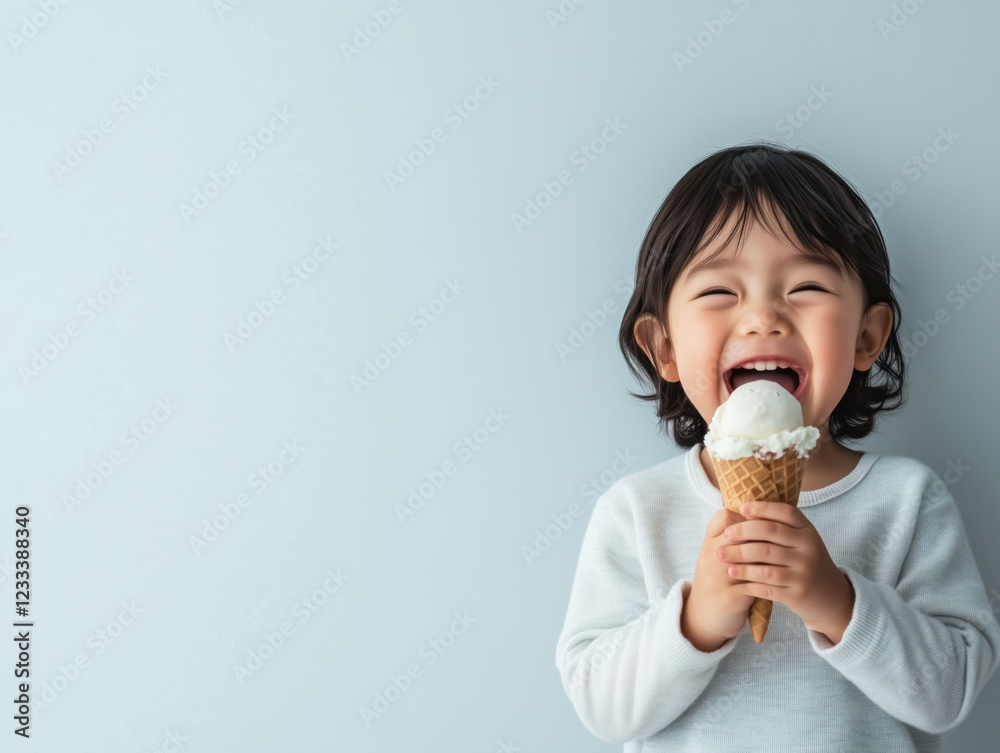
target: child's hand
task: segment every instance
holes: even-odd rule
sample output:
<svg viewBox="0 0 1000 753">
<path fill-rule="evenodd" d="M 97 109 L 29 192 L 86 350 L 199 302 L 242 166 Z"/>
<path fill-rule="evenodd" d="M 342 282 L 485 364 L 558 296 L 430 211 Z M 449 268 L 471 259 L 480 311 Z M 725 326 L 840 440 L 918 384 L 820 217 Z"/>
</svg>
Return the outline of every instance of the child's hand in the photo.
<svg viewBox="0 0 1000 753">
<path fill-rule="evenodd" d="M 740 507 L 747 519 L 729 526 L 721 538 L 727 544 L 718 550 L 720 561 L 726 563 L 730 574 L 741 581 L 740 592 L 784 604 L 801 618 L 808 628 L 824 633 L 824 627 L 847 622 L 853 607 L 853 587 L 831 558 L 820 536 L 812 524 L 796 506 L 777 502 L 755 501 Z"/>
<path fill-rule="evenodd" d="M 681 612 L 681 630 L 691 643 L 701 651 L 710 652 L 719 648 L 725 640 L 738 634 L 745 624 L 754 596 L 747 593 L 746 584 L 727 573 L 727 564 L 717 556 L 718 549 L 729 543 L 721 534 L 727 526 L 746 520 L 743 516 L 723 508 L 713 515 L 708 524 L 706 533 L 696 565 L 691 588 Z"/>
</svg>

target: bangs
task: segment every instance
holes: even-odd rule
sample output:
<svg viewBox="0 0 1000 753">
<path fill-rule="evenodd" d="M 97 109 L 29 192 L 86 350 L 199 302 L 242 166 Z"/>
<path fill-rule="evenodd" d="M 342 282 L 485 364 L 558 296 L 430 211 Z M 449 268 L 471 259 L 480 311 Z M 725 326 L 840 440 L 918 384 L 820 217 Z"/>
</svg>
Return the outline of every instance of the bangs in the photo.
<svg viewBox="0 0 1000 753">
<path fill-rule="evenodd" d="M 720 192 L 715 206 L 707 210 L 708 225 L 701 239 L 691 251 L 688 261 L 713 243 L 730 220 L 735 217 L 733 226 L 718 248 L 705 258 L 712 259 L 724 252 L 737 237 L 735 255 L 739 252 L 753 222 L 757 222 L 775 237 L 783 238 L 809 258 L 831 262 L 840 269 L 845 269 L 860 277 L 860 270 L 849 248 L 862 232 L 872 232 L 860 215 L 848 216 L 851 221 L 845 222 L 842 215 L 835 213 L 827 202 L 813 192 L 809 193 L 797 188 L 769 163 L 749 175 L 739 172 L 734 161 L 731 175 L 721 177 L 729 187 L 736 181 L 737 189 Z M 848 199 L 847 206 L 853 208 Z"/>
</svg>

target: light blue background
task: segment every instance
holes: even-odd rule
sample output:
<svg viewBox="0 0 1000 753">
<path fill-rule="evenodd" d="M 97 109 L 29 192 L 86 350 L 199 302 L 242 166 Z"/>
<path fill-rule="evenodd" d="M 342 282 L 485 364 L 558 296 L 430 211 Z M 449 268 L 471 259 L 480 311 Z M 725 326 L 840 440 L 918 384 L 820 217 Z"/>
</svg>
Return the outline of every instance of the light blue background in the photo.
<svg viewBox="0 0 1000 753">
<path fill-rule="evenodd" d="M 959 311 L 948 297 L 996 253 L 998 7 L 992 2 L 926 2 L 887 38 L 878 26 L 895 12 L 891 3 L 583 3 L 561 23 L 546 18 L 559 3 L 407 3 L 357 55 L 341 49 L 389 3 L 245 2 L 225 12 L 208 0 L 165 3 L 71 2 L 49 17 L 41 2 L 14 1 L 0 11 L 0 278 L 2 474 L 0 604 L 11 615 L 15 507 L 32 506 L 32 681 L 63 689 L 31 719 L 34 751 L 154 751 L 179 733 L 184 751 L 499 750 L 508 742 L 526 752 L 617 750 L 586 732 L 563 693 L 553 659 L 584 529 L 596 495 L 582 487 L 595 477 L 606 488 L 617 454 L 632 457 L 629 473 L 680 453 L 657 429 L 651 408 L 626 394 L 636 388 L 617 349 L 616 336 L 641 237 L 667 191 L 692 164 L 718 148 L 765 137 L 809 149 L 857 185 L 881 216 L 913 353 L 907 405 L 861 448 L 918 458 L 943 475 L 952 461 L 970 467 L 952 486 L 992 603 L 1000 609 L 995 400 L 1000 281 L 986 281 Z M 944 736 L 948 751 L 992 750 L 1000 690 L 994 677 L 966 722 Z M 574 502 L 586 513 L 529 565 L 521 549 Z M 521 233 L 510 219 L 564 169 L 574 181 Z M 422 673 L 369 727 L 359 711 L 412 664 Z M 276 288 L 286 295 L 251 337 L 230 351 L 224 338 Z M 385 175 L 439 127 L 445 138 L 402 184 L 389 188 Z M 233 670 L 287 621 L 295 632 L 242 684 Z M 232 159 L 240 169 L 198 215 L 185 218 L 180 208 Z M 447 460 L 454 473 L 403 523 L 394 510 Z M 122 461 L 87 499 L 67 510 L 66 496 L 116 449 Z M 339 245 L 294 291 L 284 276 L 326 237 Z M 259 495 L 249 476 L 278 457 L 286 440 L 304 448 Z M 583 172 L 574 154 L 616 118 L 626 127 Z M 112 127 L 74 170 L 58 175 L 55 166 L 107 117 Z M 613 314 L 569 357 L 556 350 L 610 298 Z M 351 381 L 404 331 L 411 339 L 368 386 Z M 79 329 L 36 375 L 23 375 L 33 356 L 74 322 Z M 430 665 L 429 641 L 457 626 L 455 612 L 476 620 Z M 275 107 L 289 113 L 290 123 L 259 151 L 243 142 L 269 125 Z M 121 269 L 132 278 L 90 322 L 89 305 Z M 480 76 L 499 85 L 462 121 L 447 112 L 480 89 Z M 240 512 L 197 554 L 190 543 L 222 510 Z M 13 692 L 14 646 L 0 634 L 3 698 Z M 700 33 L 710 43 L 686 66 L 674 61 Z M 940 308 L 950 317 L 931 338 L 914 337 Z M 945 152 L 933 150 L 940 128 L 960 135 Z M 178 406 L 160 423 L 150 419 L 160 398 Z M 69 681 L 58 681 L 81 653 L 90 663 Z M 937 160 L 923 173 L 910 160 L 927 149 Z M 321 590 L 337 570 L 348 580 L 332 595 Z M 897 180 L 905 190 L 884 210 L 880 200 Z M 439 296 L 450 280 L 465 288 L 447 304 Z M 142 100 L 131 110 L 119 98 L 136 87 Z M 480 428 L 475 453 L 455 447 Z M 295 606 L 316 591 L 315 613 Z M 122 601 L 144 611 L 129 619 Z M 127 444 L 133 425 L 146 437 Z M 510 417 L 487 424 L 492 409 Z"/>
</svg>

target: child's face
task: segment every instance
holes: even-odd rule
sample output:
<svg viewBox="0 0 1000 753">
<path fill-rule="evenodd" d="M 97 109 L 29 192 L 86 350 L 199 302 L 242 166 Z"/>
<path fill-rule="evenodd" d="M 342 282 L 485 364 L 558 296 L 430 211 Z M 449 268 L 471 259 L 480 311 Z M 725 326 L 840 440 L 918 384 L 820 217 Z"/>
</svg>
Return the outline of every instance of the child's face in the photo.
<svg viewBox="0 0 1000 753">
<path fill-rule="evenodd" d="M 811 264 L 800 250 L 783 237 L 774 237 L 758 223 L 751 223 L 738 257 L 733 255 L 737 237 L 715 262 L 725 262 L 726 267 L 694 272 L 699 263 L 721 246 L 736 222 L 733 216 L 708 248 L 701 249 L 683 270 L 672 289 L 667 308 L 668 341 L 658 343 L 662 361 L 661 374 L 668 381 L 677 381 L 707 423 L 731 392 L 725 376 L 735 364 L 767 355 L 782 357 L 800 366 L 806 379 L 798 378 L 794 393 L 802 408 L 804 424 L 826 428 L 830 414 L 845 394 L 854 370 L 867 371 L 878 357 L 891 330 L 891 310 L 886 303 L 874 305 L 866 317 L 862 282 L 837 259 L 837 269 Z M 783 217 L 778 218 L 793 235 Z"/>
</svg>

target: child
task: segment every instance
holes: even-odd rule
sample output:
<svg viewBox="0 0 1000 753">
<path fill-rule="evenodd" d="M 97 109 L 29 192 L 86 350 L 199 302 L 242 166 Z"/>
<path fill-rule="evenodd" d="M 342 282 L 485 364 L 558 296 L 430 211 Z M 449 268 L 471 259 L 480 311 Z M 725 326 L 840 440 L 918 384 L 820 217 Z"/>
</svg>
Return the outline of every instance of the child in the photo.
<svg viewBox="0 0 1000 753">
<path fill-rule="evenodd" d="M 555 659 L 563 685 L 581 721 L 595 736 L 635 751 L 939 751 L 941 733 L 963 722 L 1000 660 L 1000 632 L 952 496 L 935 472 L 917 460 L 850 449 L 844 443 L 870 434 L 877 414 L 903 404 L 904 363 L 897 334 L 900 310 L 892 290 L 888 256 L 876 219 L 850 184 L 809 153 L 758 144 L 716 151 L 689 170 L 664 200 L 639 251 L 635 288 L 621 324 L 619 343 L 633 373 L 651 382 L 654 394 L 633 396 L 656 402 L 657 415 L 686 453 L 619 479 L 597 501 L 586 531 Z M 804 424 L 819 427 L 822 438 L 809 456 L 797 507 L 757 501 L 742 516 L 725 509 L 703 441 L 708 421 L 736 385 L 755 378 L 771 379 L 792 392 L 802 407 Z M 755 643 L 745 617 L 755 596 L 775 602 L 764 642 Z"/>
</svg>

